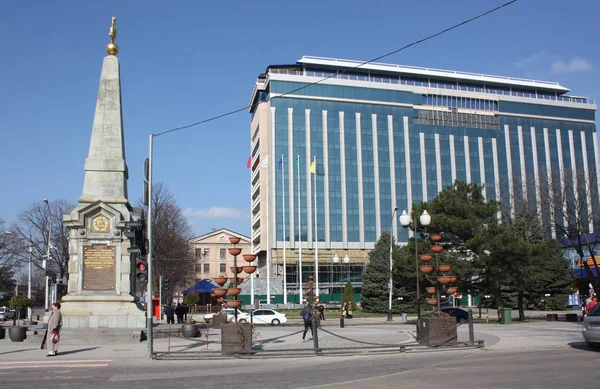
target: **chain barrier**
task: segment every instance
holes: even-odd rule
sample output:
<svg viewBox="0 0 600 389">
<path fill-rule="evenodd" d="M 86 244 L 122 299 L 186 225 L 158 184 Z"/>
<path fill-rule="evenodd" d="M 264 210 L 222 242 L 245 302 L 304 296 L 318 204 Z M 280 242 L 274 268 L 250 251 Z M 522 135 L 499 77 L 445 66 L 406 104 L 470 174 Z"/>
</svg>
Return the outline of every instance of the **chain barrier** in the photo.
<svg viewBox="0 0 600 389">
<path fill-rule="evenodd" d="M 183 336 L 176 333 L 169 333 L 169 337 L 176 338 L 186 340 L 195 344 L 199 345 L 222 344 L 222 340 L 200 340 Z M 303 332 L 303 330 L 299 330 L 294 332 L 285 334 L 278 336 L 270 338 L 262 339 L 253 339 L 252 344 L 262 344 L 275 341 L 281 339 L 299 334 Z M 253 332 L 254 334 L 258 334 L 258 332 Z"/>
<path fill-rule="evenodd" d="M 295 335 L 299 334 L 303 332 L 303 330 L 300 330 L 295 332 L 271 338 L 264 339 L 260 339 L 253 341 L 254 344 L 258 344 L 265 343 L 277 340 Z"/>
<path fill-rule="evenodd" d="M 337 334 L 322 328 L 318 330 L 334 336 L 338 338 L 357 343 L 362 344 L 377 346 L 388 347 L 397 347 L 409 345 L 411 343 L 381 343 L 371 342 L 359 340 L 354 339 Z"/>
</svg>

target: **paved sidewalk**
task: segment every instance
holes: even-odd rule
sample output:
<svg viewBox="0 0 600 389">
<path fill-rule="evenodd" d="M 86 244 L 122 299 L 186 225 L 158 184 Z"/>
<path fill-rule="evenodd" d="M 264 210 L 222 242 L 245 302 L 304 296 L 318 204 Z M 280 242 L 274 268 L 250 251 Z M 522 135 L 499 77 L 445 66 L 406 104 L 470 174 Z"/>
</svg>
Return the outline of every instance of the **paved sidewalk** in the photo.
<svg viewBox="0 0 600 389">
<path fill-rule="evenodd" d="M 101 339 L 88 345 L 61 344 L 58 356 L 47 358 L 45 350 L 41 350 L 38 343 L 30 343 L 12 342 L 8 337 L 8 330 L 5 339 L 0 339 L 0 369 L 7 369 L 17 362 L 21 368 L 29 363 L 32 366 L 102 365 L 110 363 L 135 364 L 157 363 L 148 359 L 148 342 L 117 344 L 102 344 Z M 554 347 L 565 347 L 584 344 L 579 323 L 543 320 L 547 312 L 537 311 L 533 319 L 524 323 L 516 322 L 506 325 L 479 322 L 474 324 L 475 340 L 485 340 L 485 350 L 500 350 Z M 392 322 L 387 322 L 386 317 L 367 317 L 363 318 L 345 319 L 345 329 L 339 328 L 339 319 L 330 318 L 322 322 L 323 328 L 330 332 L 354 339 L 376 342 L 397 343 L 414 342 L 415 317 L 409 317 L 406 323 L 397 318 Z M 292 319 L 284 326 L 273 327 L 267 326 L 257 326 L 257 332 L 264 338 L 293 334 L 281 340 L 263 345 L 264 350 L 283 348 L 311 349 L 313 342 L 303 343 L 298 332 L 301 328 L 301 319 Z M 199 351 L 207 346 L 180 338 L 155 338 L 154 343 L 154 351 L 166 351 L 170 345 L 173 349 L 188 349 Z M 335 336 L 320 331 L 321 346 L 341 344 Z M 458 325 L 459 341 L 468 341 L 468 325 Z M 220 335 L 218 330 L 210 329 L 209 340 L 218 340 Z M 161 323 L 156 329 L 164 329 L 169 327 Z M 576 311 L 553 312 L 554 313 L 571 313 Z M 205 332 L 199 340 L 205 340 Z M 4 322 L 3 327 L 13 322 Z"/>
</svg>

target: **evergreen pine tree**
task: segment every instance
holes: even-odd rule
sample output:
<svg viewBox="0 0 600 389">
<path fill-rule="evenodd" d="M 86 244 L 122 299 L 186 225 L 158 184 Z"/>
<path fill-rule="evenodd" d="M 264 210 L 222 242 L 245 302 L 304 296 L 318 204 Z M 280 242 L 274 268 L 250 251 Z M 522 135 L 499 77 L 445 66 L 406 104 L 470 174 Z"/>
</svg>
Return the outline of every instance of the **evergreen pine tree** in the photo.
<svg viewBox="0 0 600 389">
<path fill-rule="evenodd" d="M 342 304 L 350 302 L 352 306 L 352 310 L 356 310 L 356 304 L 354 296 L 354 290 L 352 285 L 350 281 L 348 281 L 345 286 L 343 292 L 343 297 Z"/>
<path fill-rule="evenodd" d="M 388 304 L 389 259 L 390 241 L 390 234 L 384 232 L 376 243 L 373 250 L 369 254 L 369 262 L 363 274 L 363 281 L 361 303 L 362 309 L 366 312 L 383 313 L 387 312 Z"/>
</svg>

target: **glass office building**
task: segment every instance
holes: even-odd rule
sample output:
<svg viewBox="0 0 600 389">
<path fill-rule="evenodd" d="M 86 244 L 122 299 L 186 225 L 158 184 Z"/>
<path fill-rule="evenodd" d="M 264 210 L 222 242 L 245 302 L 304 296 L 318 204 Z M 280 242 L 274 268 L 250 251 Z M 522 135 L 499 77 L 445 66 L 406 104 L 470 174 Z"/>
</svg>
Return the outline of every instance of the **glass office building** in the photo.
<svg viewBox="0 0 600 389">
<path fill-rule="evenodd" d="M 547 184 L 560 178 L 562 185 L 584 179 L 598 184 L 598 142 L 595 124 L 596 105 L 586 98 L 567 95 L 570 90 L 559 83 L 462 72 L 378 63 L 305 56 L 295 64 L 271 66 L 258 77 L 251 99 L 251 242 L 261 262 L 261 277 L 265 277 L 268 262 L 270 276 L 283 276 L 284 253 L 288 284 L 297 288 L 299 260 L 303 265 L 303 283 L 308 274 L 315 274 L 315 261 L 319 263 L 320 289 L 350 280 L 358 281 L 368 254 L 382 233 L 391 231 L 399 242 L 406 242 L 409 237 L 392 215 L 394 209 L 410 211 L 412 204 L 430 200 L 456 180 L 484 184 L 484 197 L 502 201 L 504 208 L 514 213 L 516 198 L 521 198 L 544 216 L 544 198 L 552 195 L 553 185 Z M 590 198 L 587 212 L 598 214 L 599 205 Z M 336 253 L 340 259 L 348 255 L 351 262 L 332 262 Z M 590 223 L 590 231 L 598 227 Z M 555 231 L 548 225 L 548 234 Z"/>
</svg>

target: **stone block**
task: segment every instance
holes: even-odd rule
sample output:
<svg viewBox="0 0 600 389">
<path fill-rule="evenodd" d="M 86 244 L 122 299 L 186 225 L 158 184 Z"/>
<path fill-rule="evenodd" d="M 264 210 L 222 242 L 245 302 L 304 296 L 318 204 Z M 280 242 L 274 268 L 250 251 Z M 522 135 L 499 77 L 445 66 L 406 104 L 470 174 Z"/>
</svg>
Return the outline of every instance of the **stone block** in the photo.
<svg viewBox="0 0 600 389">
<path fill-rule="evenodd" d="M 118 328 L 118 321 L 117 316 L 111 315 L 109 316 L 108 317 L 108 328 Z"/>
<path fill-rule="evenodd" d="M 89 316 L 79 316 L 79 323 L 78 327 L 81 328 L 89 328 Z"/>
</svg>

